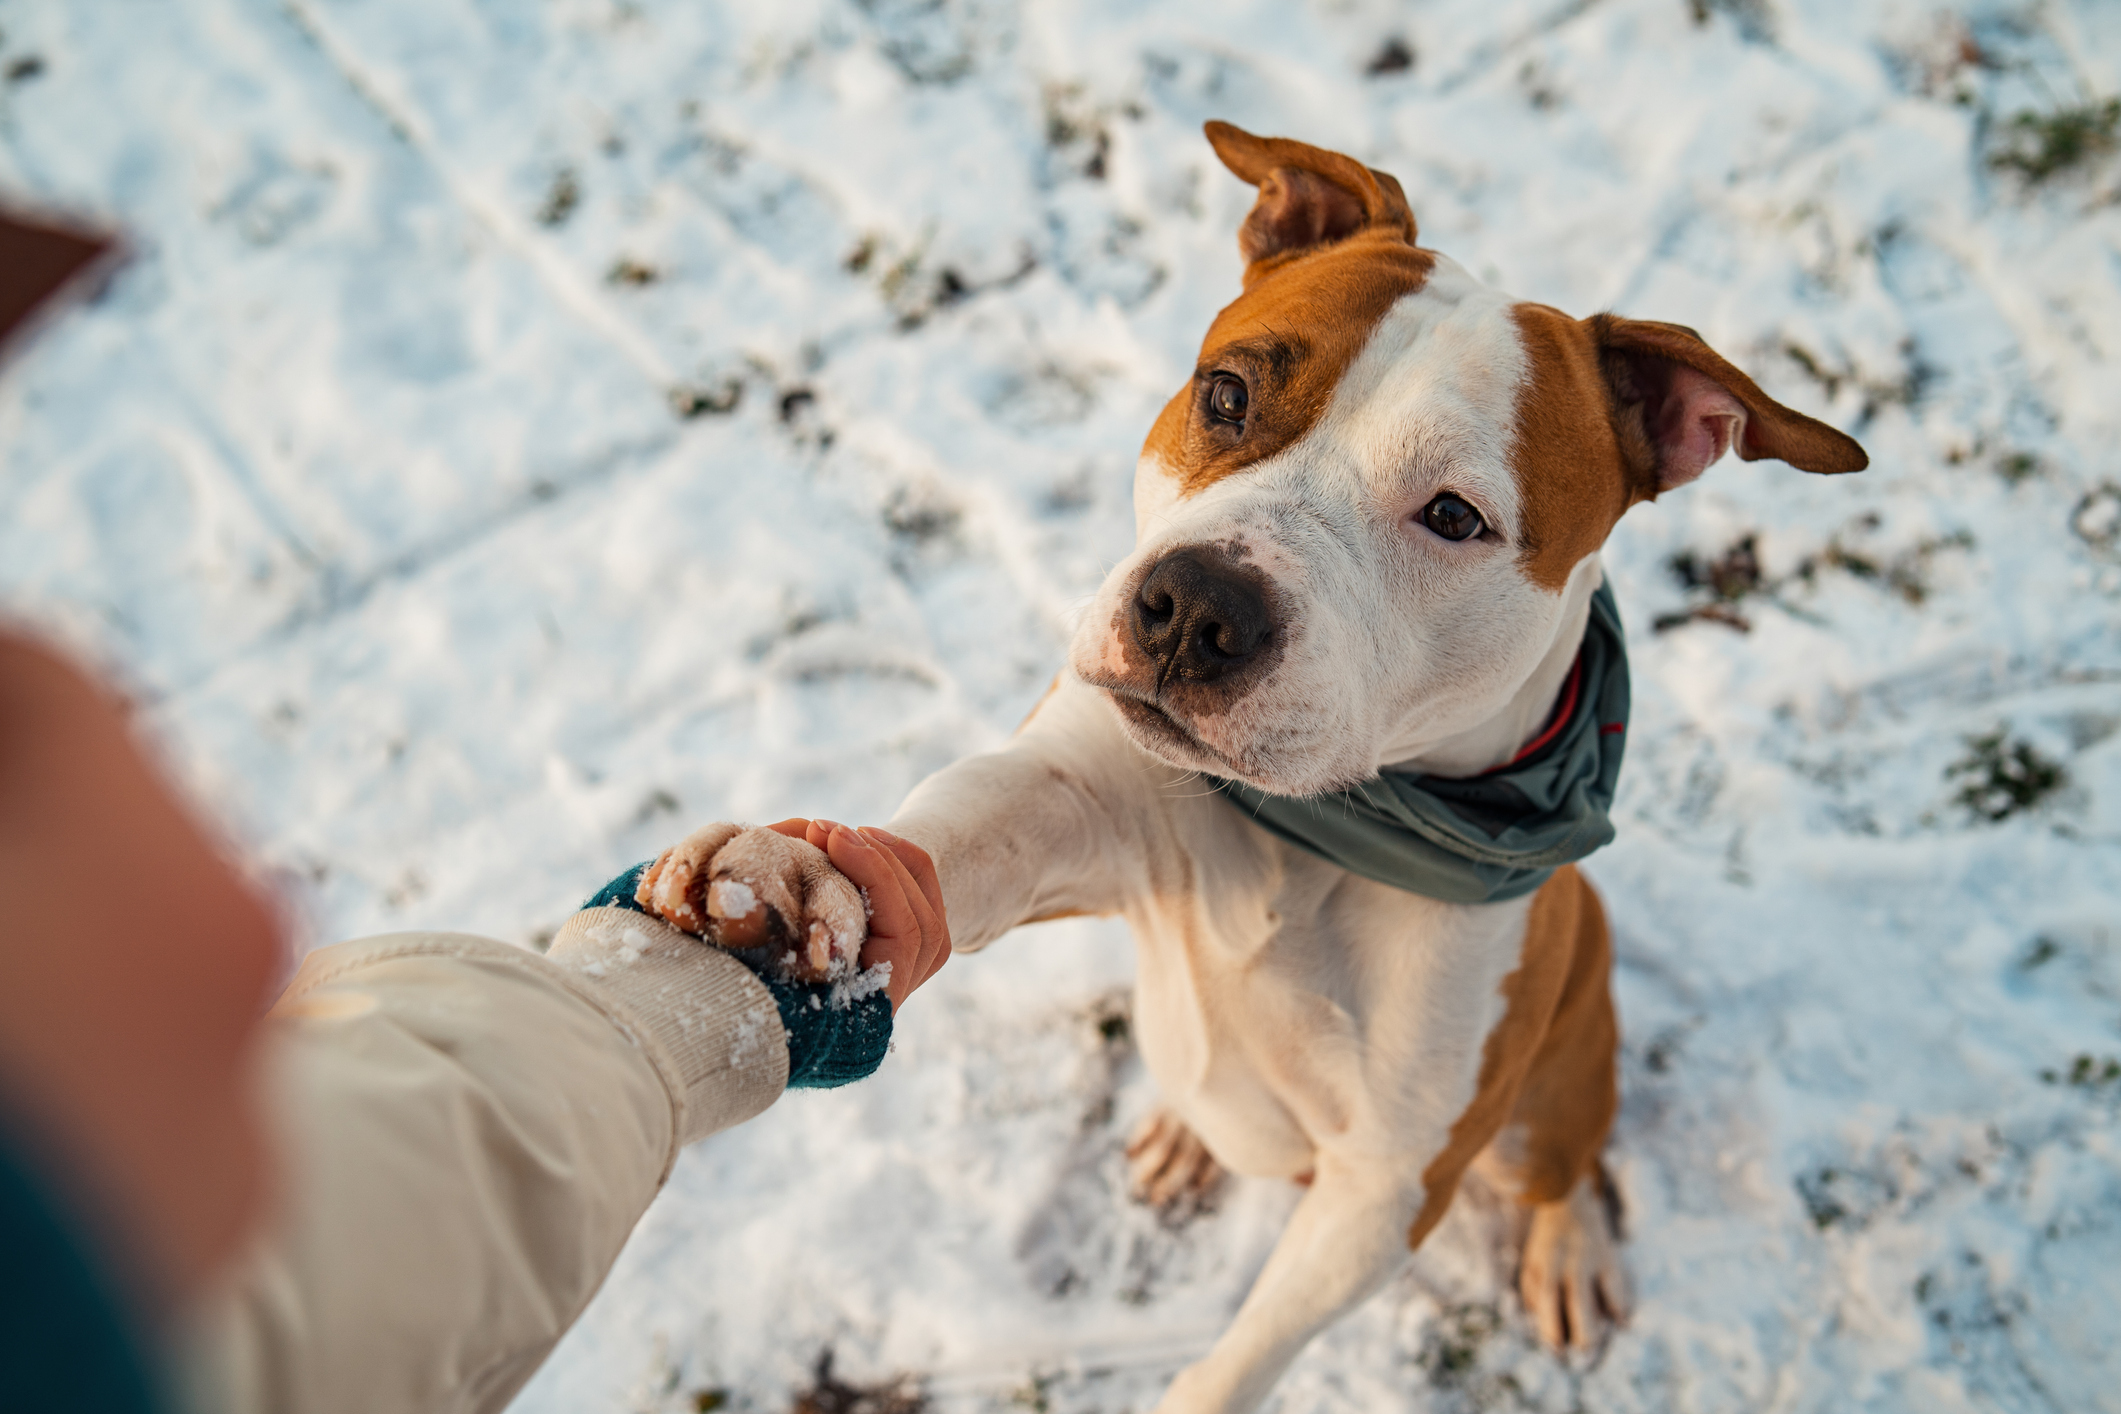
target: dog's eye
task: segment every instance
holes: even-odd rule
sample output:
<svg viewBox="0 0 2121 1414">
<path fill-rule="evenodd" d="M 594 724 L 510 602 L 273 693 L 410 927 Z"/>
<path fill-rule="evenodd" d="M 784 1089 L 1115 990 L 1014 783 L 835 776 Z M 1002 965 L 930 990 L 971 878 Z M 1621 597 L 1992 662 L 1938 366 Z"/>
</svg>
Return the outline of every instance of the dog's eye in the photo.
<svg viewBox="0 0 2121 1414">
<path fill-rule="evenodd" d="M 1209 391 L 1208 404 L 1211 415 L 1221 422 L 1243 423 L 1248 407 L 1248 391 L 1241 379 L 1225 373 L 1214 378 Z"/>
<path fill-rule="evenodd" d="M 1427 527 L 1442 538 L 1452 541 L 1464 541 L 1479 533 L 1484 525 L 1480 513 L 1459 496 L 1446 492 L 1433 499 L 1422 511 L 1421 518 Z"/>
</svg>

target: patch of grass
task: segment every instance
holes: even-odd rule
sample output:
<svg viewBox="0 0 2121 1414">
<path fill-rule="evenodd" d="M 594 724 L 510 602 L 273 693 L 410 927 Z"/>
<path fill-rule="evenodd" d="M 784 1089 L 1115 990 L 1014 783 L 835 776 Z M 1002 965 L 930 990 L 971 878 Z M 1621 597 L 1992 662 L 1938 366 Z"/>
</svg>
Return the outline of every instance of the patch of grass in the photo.
<svg viewBox="0 0 2121 1414">
<path fill-rule="evenodd" d="M 2053 938 L 2043 935 L 2034 939 L 2018 965 L 2021 971 L 2030 972 L 2040 968 L 2060 955 L 2062 948 Z"/>
<path fill-rule="evenodd" d="M 2076 1055 L 2066 1070 L 2045 1069 L 2039 1074 L 2042 1081 L 2049 1084 L 2058 1084 L 2095 1093 L 2106 1093 L 2121 1084 L 2121 1060 L 2113 1057 L 2096 1058 L 2087 1052 Z"/>
<path fill-rule="evenodd" d="M 1822 570 L 1838 571 L 1889 590 L 1913 607 L 1923 605 L 1932 592 L 1931 573 L 1936 556 L 1946 551 L 1971 549 L 1975 542 L 1970 532 L 1961 529 L 1942 536 L 1928 538 L 1888 560 L 1850 545 L 1838 531 L 1819 552 L 1804 558 L 1787 579 L 1812 583 Z M 1875 531 L 1881 522 L 1874 513 L 1859 518 L 1852 528 L 1859 533 Z"/>
<path fill-rule="evenodd" d="M 2121 541 L 2121 486 L 2105 483 L 2084 495 L 2072 513 L 2069 523 L 2072 532 L 2087 544 L 2100 549 L 2110 548 Z"/>
<path fill-rule="evenodd" d="M 866 234 L 842 260 L 842 267 L 852 275 L 873 275 L 877 288 L 901 332 L 915 331 L 940 310 L 954 306 L 987 291 L 1012 288 L 1037 270 L 1038 256 L 1027 244 L 1021 247 L 1016 269 L 982 282 L 951 266 L 932 270 L 925 265 L 928 241 L 926 237 L 910 248 L 895 254 L 880 235 Z"/>
<path fill-rule="evenodd" d="M 1493 1305 L 1465 1303 L 1445 1307 L 1416 1361 L 1437 1386 L 1449 1388 L 1466 1382 L 1477 1368 L 1481 1349 L 1487 1340 L 1500 1330 L 1502 1323 L 1499 1311 Z"/>
<path fill-rule="evenodd" d="M 539 224 L 548 227 L 557 227 L 565 223 L 580 204 L 582 193 L 578 176 L 571 167 L 562 167 L 555 174 L 535 217 Z"/>
<path fill-rule="evenodd" d="M 1974 542 L 1970 532 L 1961 530 L 1945 536 L 1926 539 L 1908 551 L 1882 564 L 1873 558 L 1847 548 L 1836 536 L 1816 559 L 1820 567 L 1842 570 L 1858 578 L 1879 582 L 1911 605 L 1918 606 L 1925 602 L 1931 592 L 1929 573 L 1934 556 L 1945 550 L 1971 548 Z"/>
<path fill-rule="evenodd" d="M 1987 158 L 1992 168 L 2014 172 L 2029 185 L 2038 185 L 2114 151 L 2121 145 L 2121 97 L 2044 112 L 2026 110 L 2015 114 L 2000 126 L 1998 148 Z"/>
<path fill-rule="evenodd" d="M 1929 384 L 1938 376 L 1937 371 L 1920 359 L 1911 343 L 1903 343 L 1902 351 L 1906 358 L 1905 370 L 1894 380 L 1867 377 L 1852 365 L 1836 369 L 1822 357 L 1798 342 L 1785 339 L 1781 352 L 1807 377 L 1816 383 L 1830 402 L 1846 387 L 1853 388 L 1863 396 L 1858 420 L 1866 423 L 1884 408 L 1892 406 L 1913 407 L 1921 401 Z"/>
<path fill-rule="evenodd" d="M 682 809 L 682 804 L 678 797 L 666 788 L 657 787 L 646 796 L 637 807 L 629 823 L 632 828 L 642 827 L 662 815 L 678 815 Z"/>
<path fill-rule="evenodd" d="M 789 1414 L 924 1414 L 929 1402 L 912 1377 L 903 1375 L 878 1384 L 858 1386 L 839 1379 L 833 1374 L 834 1352 L 828 1347 L 819 1356 L 814 1368 L 812 1385 L 795 1393 Z"/>
<path fill-rule="evenodd" d="M 654 283 L 661 278 L 661 273 L 655 266 L 627 257 L 622 257 L 614 261 L 605 276 L 608 284 L 641 287 Z"/>
<path fill-rule="evenodd" d="M 933 487 L 905 485 L 895 490 L 883 509 L 883 522 L 893 534 L 920 545 L 947 539 L 955 534 L 962 521 L 962 512 Z"/>
<path fill-rule="evenodd" d="M 2029 452 L 2015 451 L 1997 457 L 1995 464 L 1996 473 L 2011 485 L 2018 485 L 2038 475 L 2042 468 L 2039 458 Z"/>
<path fill-rule="evenodd" d="M 1757 534 L 1749 533 L 1728 545 L 1720 554 L 1708 559 L 1690 550 L 1674 555 L 1666 565 L 1681 587 L 1707 597 L 1709 602 L 1659 616 L 1652 624 L 1655 631 L 1664 632 L 1696 620 L 1716 622 L 1745 633 L 1750 631 L 1750 623 L 1734 606 L 1766 588 L 1757 550 Z"/>
<path fill-rule="evenodd" d="M 1376 78 L 1412 72 L 1416 62 L 1416 52 L 1404 37 L 1395 35 L 1385 39 L 1376 53 L 1366 64 L 1363 71 L 1366 76 Z"/>
<path fill-rule="evenodd" d="M 1023 1385 L 1011 1392 L 1009 1401 L 1011 1405 L 1029 1410 L 1033 1414 L 1049 1414 L 1051 1407 L 1050 1390 L 1059 1378 L 1056 1373 L 1034 1371 Z"/>
<path fill-rule="evenodd" d="M 739 379 L 730 378 L 715 386 L 681 385 L 669 391 L 668 398 L 672 409 L 679 417 L 689 420 L 705 415 L 724 415 L 734 412 L 742 400 L 743 385 Z"/>
<path fill-rule="evenodd" d="M 1098 181 L 1105 180 L 1113 139 L 1103 116 L 1091 102 L 1081 84 L 1049 84 L 1044 92 L 1045 136 L 1048 144 L 1062 160 L 1075 166 L 1080 175 Z"/>
<path fill-rule="evenodd" d="M 1995 824 L 2027 811 L 2068 783 L 2064 766 L 2043 756 L 2029 741 L 2009 738 L 2005 728 L 1993 732 L 1967 739 L 1968 755 L 1946 768 L 1946 781 L 1963 780 L 1955 801 L 1982 819 Z"/>
<path fill-rule="evenodd" d="M 1757 552 L 1757 534 L 1749 533 L 1735 541 L 1716 557 L 1705 560 L 1690 551 L 1684 551 L 1670 559 L 1669 568 L 1684 588 L 1706 588 L 1717 598 L 1729 602 L 1736 602 L 1761 589 L 1763 578 Z"/>
<path fill-rule="evenodd" d="M 1689 15 L 1697 27 L 1706 27 L 1714 15 L 1720 13 L 1728 16 L 1738 27 L 1741 37 L 1750 42 L 1760 43 L 1772 39 L 1772 26 L 1766 0 L 1686 0 Z"/>
<path fill-rule="evenodd" d="M 1816 1230 L 1824 1231 L 1846 1221 L 1850 1216 L 1850 1211 L 1832 1191 L 1842 1176 L 1834 1167 L 1824 1167 L 1811 1174 L 1801 1175 L 1795 1181 L 1796 1190 Z"/>
<path fill-rule="evenodd" d="M 1835 397 L 1843 383 L 1846 375 L 1826 367 L 1821 359 L 1807 348 L 1793 341 L 1785 340 L 1783 351 L 1804 373 L 1821 387 L 1829 401 Z"/>
</svg>

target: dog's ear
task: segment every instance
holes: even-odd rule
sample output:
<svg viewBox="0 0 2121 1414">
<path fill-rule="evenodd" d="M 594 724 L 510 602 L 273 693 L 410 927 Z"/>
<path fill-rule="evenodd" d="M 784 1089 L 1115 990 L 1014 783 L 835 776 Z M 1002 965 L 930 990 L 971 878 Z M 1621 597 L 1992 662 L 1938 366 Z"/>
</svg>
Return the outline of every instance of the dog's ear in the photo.
<svg viewBox="0 0 2121 1414">
<path fill-rule="evenodd" d="M 1585 322 L 1598 348 L 1602 371 L 1611 395 L 1614 426 L 1645 499 L 1689 482 L 1734 447 L 1742 459 L 1776 458 L 1809 473 L 1834 474 L 1861 471 L 1868 465 L 1867 455 L 1852 437 L 1769 399 L 1749 377 L 1722 358 L 1691 329 L 1678 325 L 1600 314 Z"/>
<path fill-rule="evenodd" d="M 1259 137 L 1222 121 L 1210 121 L 1204 129 L 1219 158 L 1238 177 L 1258 187 L 1259 194 L 1239 233 L 1239 245 L 1247 262 L 1246 283 L 1272 258 L 1335 242 L 1370 228 L 1390 228 L 1411 245 L 1416 239 L 1416 223 L 1398 181 L 1347 156 L 1288 139 Z"/>
</svg>

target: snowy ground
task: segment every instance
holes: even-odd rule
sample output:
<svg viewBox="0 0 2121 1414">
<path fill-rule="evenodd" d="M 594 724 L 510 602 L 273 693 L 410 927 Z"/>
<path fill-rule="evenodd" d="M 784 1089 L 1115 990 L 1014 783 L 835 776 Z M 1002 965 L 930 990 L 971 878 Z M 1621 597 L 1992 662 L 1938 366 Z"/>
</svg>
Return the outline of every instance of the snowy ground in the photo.
<svg viewBox="0 0 2121 1414">
<path fill-rule="evenodd" d="M 0 607 L 64 635 L 134 689 L 183 770 L 289 898 L 305 944 L 404 926 L 470 927 L 535 946 L 594 885 L 698 821 L 802 813 L 881 819 L 926 771 L 1006 735 L 1058 667 L 1070 614 L 1129 543 L 1132 452 L 1239 273 L 1232 234 L 1251 193 L 1215 166 L 1197 128 L 1211 116 L 1344 148 L 1403 178 L 1429 241 L 1524 298 L 1691 323 L 1780 397 L 1856 432 L 1874 468 L 1833 481 L 1736 462 L 1621 525 L 1607 557 L 1634 640 L 1637 705 L 1618 844 L 1590 862 L 1615 919 L 1627 1047 L 1614 1165 L 1629 1202 L 1641 1314 L 1594 1369 L 1566 1368 L 1530 1346 L 1476 1210 L 1456 1214 L 1401 1280 L 1313 1347 L 1279 1390 L 1280 1410 L 2121 1410 L 2121 850 L 2121 170 L 2091 109 L 2089 159 L 2036 184 L 1990 159 L 2038 147 L 2015 113 L 2056 114 L 2121 92 L 2121 5 L 1853 0 L 1437 0 L 1437 4 L 962 0 L 474 3 L 470 0 L 0 1 L 0 188 L 122 221 L 138 255 L 104 300 L 56 329 L 0 386 Z M 918 1374 L 939 1409 L 1141 1410 L 1232 1309 L 1292 1199 L 1278 1184 L 1236 1184 L 1215 1213 L 1175 1230 L 1121 1200 L 1117 1143 L 1152 1098 L 1120 1020 L 1131 952 L 1111 924 L 1035 928 L 949 970 L 908 1014 L 887 1070 L 855 1090 L 802 1096 L 688 1154 L 587 1318 L 519 1402 L 522 1411 L 782 1409 L 826 1346 L 849 1378 Z M 1705 567 L 1751 534 L 1761 570 L 1721 569 L 1742 621 L 1651 625 L 1711 599 L 1673 574 L 1675 555 Z M 1992 790 L 1990 822 L 1959 799 L 1990 773 L 2039 785 L 2043 762 L 2063 773 L 2028 809 Z"/>
</svg>

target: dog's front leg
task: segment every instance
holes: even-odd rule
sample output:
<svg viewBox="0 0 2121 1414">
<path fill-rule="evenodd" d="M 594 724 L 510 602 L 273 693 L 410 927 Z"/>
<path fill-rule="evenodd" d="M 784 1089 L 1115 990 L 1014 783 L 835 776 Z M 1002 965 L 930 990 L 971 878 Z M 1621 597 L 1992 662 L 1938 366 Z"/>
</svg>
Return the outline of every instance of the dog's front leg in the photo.
<svg viewBox="0 0 2121 1414">
<path fill-rule="evenodd" d="M 889 827 L 927 851 L 937 864 L 955 949 L 972 952 L 1019 923 L 1079 913 L 1118 912 L 1158 866 L 1175 858 L 1177 846 L 1157 805 L 1155 781 L 1177 774 L 1149 760 L 1127 740 L 1110 709 L 1071 675 L 1066 675 L 1006 748 L 960 760 L 916 786 Z"/>
<path fill-rule="evenodd" d="M 1388 1168 L 1346 1164 L 1322 1153 L 1314 1179 L 1230 1327 L 1205 1357 L 1180 1372 L 1157 1407 L 1157 1414 L 1242 1414 L 1258 1405 L 1288 1365 L 1315 1334 L 1380 1287 L 1408 1256 L 1407 1236 L 1424 1198 L 1420 1177 Z"/>
</svg>

